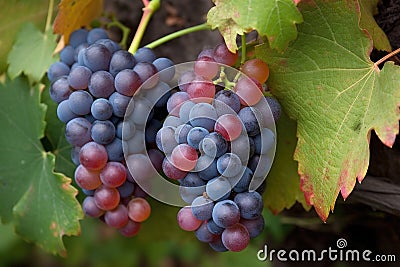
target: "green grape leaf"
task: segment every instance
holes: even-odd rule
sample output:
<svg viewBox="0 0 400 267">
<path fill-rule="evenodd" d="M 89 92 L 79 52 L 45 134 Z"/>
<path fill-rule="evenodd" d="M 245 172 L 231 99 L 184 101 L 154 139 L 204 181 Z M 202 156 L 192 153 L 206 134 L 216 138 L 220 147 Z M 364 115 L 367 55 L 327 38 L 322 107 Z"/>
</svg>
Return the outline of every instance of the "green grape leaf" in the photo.
<svg viewBox="0 0 400 267">
<path fill-rule="evenodd" d="M 0 1 L 0 8 L 1 12 L 0 21 L 0 34 L 1 38 L 0 45 L 0 73 L 5 71 L 7 66 L 7 56 L 11 50 L 14 39 L 20 28 L 23 24 L 29 21 L 39 27 L 44 29 L 49 2 L 48 0 L 26 0 L 22 1 L 18 0 L 9 0 L 5 1 Z"/>
<path fill-rule="evenodd" d="M 68 43 L 70 34 L 75 30 L 85 26 L 89 26 L 93 19 L 95 19 L 100 16 L 103 10 L 103 0 L 82 0 L 78 1 L 72 0 L 62 0 L 58 6 L 59 11 L 55 19 L 53 28 L 54 32 L 62 35 L 65 43 Z"/>
<path fill-rule="evenodd" d="M 282 114 L 277 124 L 277 144 L 274 162 L 266 180 L 266 190 L 264 194 L 265 204 L 274 214 L 281 212 L 284 208 L 288 209 L 292 207 L 296 202 L 300 202 L 306 210 L 310 209 L 305 200 L 303 192 L 300 189 L 300 180 L 297 172 L 298 164 L 293 158 L 293 154 L 295 150 L 297 140 L 296 137 L 296 124 L 292 119 L 291 121 L 283 111 Z"/>
<path fill-rule="evenodd" d="M 0 138 L 0 145 L 1 149 L 0 158 L 1 163 L 0 168 L 0 217 L 3 223 L 12 222 L 15 226 L 16 232 L 24 239 L 35 243 L 47 251 L 64 255 L 66 251 L 62 240 L 63 235 L 78 235 L 80 231 L 79 221 L 84 216 L 79 203 L 75 197 L 78 191 L 70 185 L 71 180 L 63 175 L 54 171 L 55 159 L 53 154 L 44 151 L 40 141 L 43 136 L 45 124 L 44 120 L 45 116 L 46 106 L 40 103 L 40 92 L 37 87 L 31 89 L 26 79 L 19 77 L 11 81 L 7 79 L 4 84 L 0 84 L 0 123 L 2 131 Z"/>
<path fill-rule="evenodd" d="M 56 46 L 56 36 L 49 31 L 43 34 L 37 27 L 30 23 L 28 23 L 23 26 L 21 30 L 17 35 L 15 43 L 8 57 L 8 65 L 9 63 L 8 73 L 11 79 L 13 79 L 23 73 L 29 77 L 33 81 L 40 81 L 51 64 L 57 61 L 57 57 L 53 56 L 53 52 Z"/>
<path fill-rule="evenodd" d="M 379 0 L 359 0 L 361 13 L 360 24 L 361 28 L 366 29 L 371 36 L 375 48 L 379 50 L 390 51 L 392 50 L 388 38 L 384 32 L 379 26 L 376 22 L 373 16 L 378 13 L 377 5 L 379 2 Z"/>
<path fill-rule="evenodd" d="M 367 171 L 369 160 L 369 144 L 370 132 L 373 128 L 383 143 L 388 146 L 392 146 L 398 131 L 398 122 L 400 118 L 400 68 L 388 61 L 380 71 L 370 59 L 371 41 L 359 26 L 359 7 L 357 1 L 340 0 L 342 1 L 304 0 L 299 3 L 305 22 L 299 26 L 299 36 L 289 47 L 284 54 L 279 54 L 266 45 L 256 48 L 256 55 L 270 64 L 270 77 L 268 82 L 273 94 L 277 96 L 288 115 L 297 121 L 297 143 L 294 158 L 299 163 L 298 170 L 301 188 L 304 193 L 308 204 L 313 205 L 322 220 L 326 220 L 335 203 L 339 193 L 346 199 L 353 189 L 357 178 L 361 182 Z"/>
<path fill-rule="evenodd" d="M 280 51 L 285 50 L 289 42 L 297 38 L 297 33 L 296 24 L 302 23 L 303 19 L 301 14 L 296 7 L 293 0 L 271 0 L 267 1 L 263 0 L 214 0 L 215 6 L 209 10 L 207 17 L 207 21 L 213 29 L 218 28 L 224 38 L 229 50 L 233 51 L 237 50 L 236 38 L 238 34 L 242 35 L 253 30 L 257 30 L 260 35 L 267 37 L 271 47 Z"/>
</svg>

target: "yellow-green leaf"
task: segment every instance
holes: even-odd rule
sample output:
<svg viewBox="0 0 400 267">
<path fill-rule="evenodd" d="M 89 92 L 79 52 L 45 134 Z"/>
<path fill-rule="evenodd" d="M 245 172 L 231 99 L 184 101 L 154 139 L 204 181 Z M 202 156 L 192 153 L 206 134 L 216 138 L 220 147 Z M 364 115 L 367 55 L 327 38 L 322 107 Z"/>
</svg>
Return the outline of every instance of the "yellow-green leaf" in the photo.
<svg viewBox="0 0 400 267">
<path fill-rule="evenodd" d="M 299 165 L 298 170 L 301 181 L 301 187 L 309 204 L 313 205 L 320 217 L 325 221 L 334 206 L 339 193 L 346 199 L 356 184 L 356 177 L 361 182 L 367 171 L 369 160 L 369 144 L 370 132 L 373 128 L 383 143 L 389 147 L 393 144 L 399 129 L 400 109 L 400 67 L 388 61 L 380 71 L 370 59 L 371 39 L 359 27 L 360 10 L 357 1 L 340 0 L 336 1 L 309 0 L 300 2 L 299 7 L 302 11 L 304 23 L 300 25 L 298 38 L 292 43 L 284 54 L 280 54 L 265 45 L 256 49 L 257 55 L 270 64 L 270 72 L 269 85 L 273 93 L 277 96 L 288 115 L 297 121 L 297 134 L 298 140 L 294 156 Z"/>
<path fill-rule="evenodd" d="M 2 130 L 0 137 L 0 185 L 0 217 L 2 222 L 14 224 L 16 232 L 27 241 L 33 242 L 47 251 L 64 255 L 66 251 L 62 239 L 64 235 L 78 235 L 80 231 L 79 221 L 84 216 L 79 203 L 76 198 L 77 190 L 70 185 L 71 179 L 59 173 L 54 172 L 55 158 L 53 154 L 44 151 L 40 140 L 44 134 L 46 105 L 40 103 L 40 91 L 37 87 L 31 89 L 26 79 L 19 77 L 11 81 L 7 79 L 4 84 L 0 84 L 0 126 Z"/>
<path fill-rule="evenodd" d="M 273 213 L 280 213 L 284 208 L 288 209 L 294 205 L 296 201 L 301 203 L 306 210 L 310 208 L 306 203 L 303 192 L 300 189 L 300 178 L 297 171 L 298 166 L 297 162 L 293 159 L 293 154 L 295 150 L 297 140 L 296 135 L 296 123 L 288 118 L 286 114 L 282 112 L 281 116 L 277 124 L 277 144 L 274 162 L 266 180 L 266 190 L 264 194 L 265 204 Z"/>
<path fill-rule="evenodd" d="M 8 73 L 11 79 L 13 79 L 23 73 L 28 76 L 31 80 L 36 82 L 40 81 L 52 63 L 57 62 L 57 57 L 53 56 L 53 52 L 56 46 L 56 41 L 55 43 L 56 36 L 50 32 L 42 33 L 37 27 L 30 23 L 26 23 L 22 28 L 18 35 L 11 51 L 8 56 Z"/>
<path fill-rule="evenodd" d="M 75 30 L 85 26 L 89 26 L 92 21 L 93 20 L 100 16 L 103 9 L 103 0 L 62 0 L 58 7 L 60 9 L 54 22 L 54 32 L 63 36 L 65 43 L 68 43 L 69 37 L 71 33 Z"/>
<path fill-rule="evenodd" d="M 296 7 L 293 0 L 214 0 L 215 7 L 211 8 L 207 16 L 207 22 L 214 28 L 218 28 L 223 36 L 229 50 L 233 51 L 237 50 L 236 38 L 238 34 L 242 35 L 253 30 L 257 30 L 260 35 L 267 37 L 271 47 L 280 51 L 285 50 L 289 42 L 297 38 L 297 31 L 296 24 L 302 23 L 303 19 L 301 14 Z"/>
<path fill-rule="evenodd" d="M 371 37 L 373 41 L 374 47 L 379 50 L 382 50 L 390 52 L 392 49 L 389 41 L 386 35 L 376 22 L 373 16 L 378 13 L 377 6 L 380 0 L 359 0 L 361 10 L 360 27 L 367 30 Z"/>
</svg>

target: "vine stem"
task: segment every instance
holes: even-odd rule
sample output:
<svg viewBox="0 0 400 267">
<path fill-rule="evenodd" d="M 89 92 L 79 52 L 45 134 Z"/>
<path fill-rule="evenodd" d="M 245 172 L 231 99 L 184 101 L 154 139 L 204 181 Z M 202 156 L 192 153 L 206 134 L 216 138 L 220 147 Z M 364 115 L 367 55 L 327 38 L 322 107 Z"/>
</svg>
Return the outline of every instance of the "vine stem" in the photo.
<svg viewBox="0 0 400 267">
<path fill-rule="evenodd" d="M 246 59 L 246 37 L 244 33 L 242 36 L 241 34 L 241 53 L 242 51 L 241 58 L 241 64 L 245 64 L 244 63 Z"/>
<path fill-rule="evenodd" d="M 139 47 L 145 31 L 150 20 L 152 16 L 155 12 L 160 6 L 160 4 L 161 0 L 151 0 L 153 1 L 146 0 L 142 0 L 142 1 L 144 5 L 142 17 L 134 37 L 130 46 L 128 50 L 131 54 L 135 53 Z"/>
<path fill-rule="evenodd" d="M 160 45 L 176 38 L 180 37 L 189 33 L 191 33 L 204 30 L 209 30 L 212 28 L 206 23 L 205 23 L 198 25 L 194 26 L 178 31 L 172 33 L 165 36 L 150 43 L 144 46 L 152 49 Z"/>
<path fill-rule="evenodd" d="M 378 66 L 382 63 L 384 62 L 391 57 L 399 53 L 400 53 L 400 48 L 399 48 L 394 51 L 393 51 L 382 58 L 376 62 L 374 64 L 375 69 L 379 69 Z"/>
<path fill-rule="evenodd" d="M 49 5 L 47 15 L 45 27 L 45 33 L 49 31 L 51 26 L 52 17 L 53 17 L 54 4 L 54 0 L 50 0 L 49 3 Z"/>
</svg>

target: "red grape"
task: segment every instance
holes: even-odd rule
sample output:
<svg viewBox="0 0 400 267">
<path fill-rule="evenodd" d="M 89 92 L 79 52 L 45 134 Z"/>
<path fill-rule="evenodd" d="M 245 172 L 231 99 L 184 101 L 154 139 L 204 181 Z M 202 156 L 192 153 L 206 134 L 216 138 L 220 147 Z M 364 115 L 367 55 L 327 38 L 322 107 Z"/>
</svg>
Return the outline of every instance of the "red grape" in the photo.
<svg viewBox="0 0 400 267">
<path fill-rule="evenodd" d="M 123 235 L 127 237 L 132 237 L 136 235 L 139 231 L 141 227 L 141 223 L 130 220 L 129 220 L 127 224 L 123 227 L 119 229 L 119 232 Z"/>
<path fill-rule="evenodd" d="M 90 196 L 87 196 L 84 200 L 82 204 L 82 207 L 85 214 L 90 217 L 99 217 L 104 214 L 104 211 L 101 209 L 96 205 L 94 197 Z"/>
<path fill-rule="evenodd" d="M 252 78 L 254 78 L 260 82 L 261 84 L 265 83 L 269 76 L 269 68 L 267 64 L 263 61 L 260 59 L 257 58 L 246 61 L 241 68 L 241 71 L 247 75 Z"/>
<path fill-rule="evenodd" d="M 126 180 L 127 175 L 125 166 L 122 163 L 118 162 L 108 162 L 104 168 L 102 170 L 100 174 L 100 178 L 104 185 L 115 188 L 122 185 Z"/>
<path fill-rule="evenodd" d="M 136 222 L 142 222 L 144 221 L 150 216 L 151 210 L 150 204 L 144 199 L 139 197 L 132 199 L 128 204 L 128 215 L 130 219 Z"/>
<path fill-rule="evenodd" d="M 128 223 L 129 218 L 128 217 L 128 212 L 127 208 L 123 205 L 119 205 L 114 209 L 106 212 L 104 217 L 106 224 L 114 228 L 120 228 L 124 226 Z"/>
<path fill-rule="evenodd" d="M 96 205 L 101 209 L 106 210 L 111 210 L 117 207 L 119 203 L 120 199 L 119 191 L 115 188 L 111 188 L 104 185 L 103 185 L 96 189 L 94 196 Z"/>
<path fill-rule="evenodd" d="M 79 153 L 79 157 L 80 163 L 88 169 L 91 170 L 101 170 L 106 164 L 108 160 L 108 157 L 107 152 L 104 146 L 95 142 L 89 142 L 84 145 L 81 149 Z"/>
<path fill-rule="evenodd" d="M 239 96 L 241 104 L 247 106 L 251 106 L 257 104 L 260 100 L 263 95 L 255 83 L 249 78 L 245 77 L 241 77 L 236 84 L 234 89 L 236 94 Z"/>
<path fill-rule="evenodd" d="M 216 92 L 215 85 L 210 81 L 197 79 L 197 80 L 191 82 L 187 87 L 187 92 L 193 102 L 198 103 L 202 102 L 211 103 L 213 100 L 214 95 L 215 97 L 215 90 Z"/>
<path fill-rule="evenodd" d="M 238 58 L 238 53 L 234 53 L 230 52 L 225 43 L 223 43 L 215 47 L 214 51 L 213 56 L 216 62 L 227 65 L 232 66 L 234 65 Z"/>
<path fill-rule="evenodd" d="M 247 229 L 243 224 L 238 223 L 226 229 L 225 229 L 222 234 L 222 241 L 225 247 L 231 251 L 238 252 L 246 248 L 249 243 L 250 240 L 249 233 Z"/>
<path fill-rule="evenodd" d="M 76 169 L 74 174 L 75 180 L 79 187 L 86 190 L 93 190 L 99 187 L 101 184 L 100 176 L 98 171 L 92 171 L 88 169 L 82 165 L 79 165 Z"/>
<path fill-rule="evenodd" d="M 173 149 L 171 157 L 172 164 L 177 168 L 183 171 L 189 171 L 193 169 L 196 165 L 196 164 L 198 157 L 196 149 L 192 147 L 187 144 L 180 144 Z"/>
<path fill-rule="evenodd" d="M 218 74 L 219 68 L 218 64 L 217 64 L 213 58 L 207 56 L 203 56 L 199 58 L 195 62 L 194 66 L 194 70 L 196 74 L 201 76 L 207 79 L 212 79 Z"/>
<path fill-rule="evenodd" d="M 186 231 L 193 231 L 197 230 L 202 223 L 202 221 L 197 219 L 193 214 L 191 208 L 192 207 L 184 207 L 180 209 L 177 215 L 177 220 L 180 227 L 182 229 Z"/>
<path fill-rule="evenodd" d="M 238 117 L 237 115 L 229 114 L 224 114 L 218 118 L 215 124 L 215 132 L 217 132 L 221 134 L 227 141 L 232 141 L 239 137 L 242 131 L 243 126 L 241 121 Z"/>
</svg>

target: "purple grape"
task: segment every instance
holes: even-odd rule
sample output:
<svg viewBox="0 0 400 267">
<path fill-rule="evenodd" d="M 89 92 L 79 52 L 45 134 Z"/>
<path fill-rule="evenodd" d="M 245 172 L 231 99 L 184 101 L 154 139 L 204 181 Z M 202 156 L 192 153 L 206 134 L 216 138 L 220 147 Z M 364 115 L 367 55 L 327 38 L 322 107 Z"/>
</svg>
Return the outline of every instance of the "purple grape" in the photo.
<svg viewBox="0 0 400 267">
<path fill-rule="evenodd" d="M 222 90 L 215 94 L 215 96 L 214 105 L 218 115 L 220 116 L 224 114 L 231 113 L 231 109 L 232 110 L 237 113 L 240 111 L 241 106 L 239 97 L 233 91 L 229 90 Z"/>
<path fill-rule="evenodd" d="M 228 148 L 228 144 L 226 140 L 220 134 L 216 132 L 213 132 L 204 137 L 204 138 L 202 142 L 201 148 L 204 152 L 207 155 L 213 158 L 222 156 L 226 152 Z"/>
<path fill-rule="evenodd" d="M 85 66 L 89 68 L 92 72 L 95 72 L 101 70 L 108 70 L 111 59 L 111 54 L 109 50 L 104 45 L 98 44 L 93 44 L 84 50 L 83 55 L 83 62 Z"/>
<path fill-rule="evenodd" d="M 112 54 L 120 50 L 121 50 L 121 48 L 119 44 L 109 39 L 99 39 L 94 43 L 104 45 L 110 52 Z"/>
<path fill-rule="evenodd" d="M 229 197 L 231 191 L 231 187 L 230 183 L 228 179 L 222 176 L 214 178 L 207 182 L 206 189 L 207 196 L 211 199 L 215 201 L 220 201 Z"/>
<path fill-rule="evenodd" d="M 91 95 L 86 91 L 82 90 L 77 90 L 79 91 L 74 91 L 69 97 L 68 103 L 70 108 L 72 112 L 78 115 L 85 115 L 90 113 L 91 106 L 93 102 L 93 99 Z"/>
<path fill-rule="evenodd" d="M 279 102 L 274 98 L 269 96 L 266 96 L 265 98 L 269 106 L 273 116 L 275 122 L 277 122 L 279 120 L 281 113 L 281 106 Z"/>
<path fill-rule="evenodd" d="M 189 132 L 187 136 L 187 143 L 192 147 L 196 149 L 199 149 L 199 145 L 200 143 L 209 132 L 204 128 L 202 127 L 193 127 Z"/>
<path fill-rule="evenodd" d="M 203 196 L 200 196 L 193 200 L 191 206 L 193 214 L 197 219 L 202 220 L 207 220 L 211 218 L 214 205 L 213 201 Z"/>
<path fill-rule="evenodd" d="M 62 62 L 54 62 L 49 68 L 47 74 L 47 76 L 50 81 L 50 82 L 54 82 L 57 78 L 68 75 L 70 71 L 70 67 L 64 63 Z"/>
<path fill-rule="evenodd" d="M 100 120 L 106 120 L 108 119 L 112 116 L 113 112 L 112 106 L 110 102 L 107 99 L 103 98 L 97 98 L 92 104 L 91 109 L 91 113 L 95 119 Z"/>
<path fill-rule="evenodd" d="M 187 137 L 190 130 L 194 128 L 191 125 L 187 124 L 183 124 L 176 127 L 174 136 L 177 143 L 180 144 L 187 143 Z"/>
<path fill-rule="evenodd" d="M 67 100 L 72 92 L 67 80 L 67 76 L 61 76 L 52 83 L 50 89 L 50 96 L 53 101 L 57 103 L 59 103 L 65 100 Z"/>
<path fill-rule="evenodd" d="M 234 201 L 236 203 L 240 210 L 240 216 L 245 219 L 254 219 L 260 216 L 263 208 L 263 203 L 261 195 L 258 192 L 254 191 L 252 192 L 246 192 L 240 193 L 235 196 Z"/>
<path fill-rule="evenodd" d="M 249 136 L 255 136 L 260 133 L 260 129 L 256 114 L 254 113 L 256 112 L 254 108 L 250 107 L 244 107 L 239 111 L 238 115 L 241 120 L 242 121 Z"/>
<path fill-rule="evenodd" d="M 239 208 L 237 204 L 231 200 L 224 200 L 215 204 L 212 214 L 212 218 L 216 225 L 223 228 L 227 228 L 232 226 L 240 221 L 240 213 Z"/>
<path fill-rule="evenodd" d="M 125 69 L 116 74 L 115 81 L 115 87 L 117 91 L 118 92 L 124 95 L 129 96 L 133 96 L 138 89 L 141 85 L 142 82 L 140 78 L 136 72 L 130 69 Z"/>
<path fill-rule="evenodd" d="M 127 108 L 131 99 L 130 97 L 126 96 L 123 95 L 117 92 L 115 92 L 110 96 L 109 100 L 113 108 L 113 113 L 115 116 L 123 118 L 125 114 Z"/>
<path fill-rule="evenodd" d="M 159 82 L 158 72 L 156 68 L 153 64 L 144 62 L 138 62 L 133 69 L 136 72 L 143 84 L 143 88 L 147 89 L 152 88 Z"/>
<path fill-rule="evenodd" d="M 93 217 L 97 217 L 97 218 L 104 214 L 104 210 L 100 209 L 95 203 L 94 197 L 92 196 L 87 196 L 84 200 L 82 204 L 82 208 L 86 216 Z"/>
<path fill-rule="evenodd" d="M 114 82 L 114 78 L 109 72 L 100 70 L 93 73 L 90 79 L 88 86 L 88 88 L 90 92 L 94 97 L 99 98 L 108 98 L 115 91 Z"/>
<path fill-rule="evenodd" d="M 88 32 L 86 29 L 78 29 L 71 33 L 69 40 L 69 44 L 73 47 L 75 48 L 82 44 L 82 43 L 86 43 Z"/>
<path fill-rule="evenodd" d="M 136 62 L 145 62 L 150 63 L 156 60 L 156 56 L 153 51 L 152 49 L 145 47 L 141 47 L 143 48 L 139 48 L 134 55 Z"/>
<path fill-rule="evenodd" d="M 74 56 L 75 52 L 75 48 L 70 45 L 67 45 L 61 50 L 60 55 L 60 60 L 67 65 L 71 66 L 75 61 Z"/>
<path fill-rule="evenodd" d="M 123 198 L 127 197 L 132 196 L 133 193 L 135 188 L 135 185 L 131 182 L 127 180 L 121 186 L 117 187 L 117 189 L 119 192 L 121 198 Z"/>
<path fill-rule="evenodd" d="M 88 88 L 90 78 L 92 74 L 92 71 L 88 68 L 84 66 L 75 66 L 71 71 L 68 76 L 68 82 L 71 87 L 77 90 L 80 89 L 84 89 Z"/>
<path fill-rule="evenodd" d="M 108 38 L 108 34 L 107 33 L 104 29 L 100 28 L 95 28 L 91 30 L 90 30 L 87 36 L 87 42 L 89 45 L 93 44 L 97 41 L 102 39 L 106 39 Z"/>
<path fill-rule="evenodd" d="M 115 128 L 112 122 L 108 120 L 103 121 L 99 120 L 96 120 L 93 124 L 91 130 L 91 136 L 94 141 L 98 143 L 103 145 L 111 143 L 114 139 L 115 135 Z"/>
<path fill-rule="evenodd" d="M 231 251 L 238 252 L 246 248 L 249 243 L 250 239 L 249 233 L 247 229 L 244 225 L 238 223 L 224 230 L 222 234 L 222 241 L 224 245 L 227 249 Z"/>
<path fill-rule="evenodd" d="M 239 174 L 243 167 L 240 159 L 236 154 L 230 153 L 226 153 L 219 158 L 218 158 L 217 162 L 217 166 L 218 172 L 222 175 L 226 177 L 233 177 Z"/>
<path fill-rule="evenodd" d="M 209 231 L 213 234 L 217 235 L 221 235 L 224 230 L 224 227 L 221 227 L 216 224 L 212 219 L 211 219 L 207 221 L 207 227 Z"/>
<path fill-rule="evenodd" d="M 69 101 L 68 99 L 59 103 L 58 107 L 57 108 L 57 116 L 59 119 L 61 121 L 65 123 L 66 123 L 75 118 L 79 116 L 78 115 L 72 112 L 69 106 Z"/>
<path fill-rule="evenodd" d="M 253 176 L 253 172 L 247 167 L 246 167 L 244 172 L 239 179 L 233 178 L 237 183 L 234 185 L 233 190 L 234 191 L 238 193 L 240 193 L 248 190 L 249 188 L 250 183 Z"/>
<path fill-rule="evenodd" d="M 123 50 L 119 50 L 113 54 L 110 63 L 110 73 L 114 76 L 115 76 L 121 71 L 125 69 L 132 69 L 135 65 L 135 60 L 132 54 L 127 51 Z"/>
<path fill-rule="evenodd" d="M 200 225 L 200 226 L 195 232 L 195 234 L 198 240 L 202 242 L 209 243 L 215 241 L 218 237 L 218 236 L 213 234 L 208 230 L 207 225 L 207 220 Z"/>
<path fill-rule="evenodd" d="M 156 67 L 158 72 L 159 72 L 159 76 L 160 80 L 166 82 L 171 81 L 175 74 L 175 71 L 174 64 L 170 59 L 166 58 L 157 58 L 154 62 L 153 60 L 153 65 Z"/>
<path fill-rule="evenodd" d="M 118 138 L 114 138 L 114 140 L 110 143 L 106 145 L 105 146 L 108 156 L 109 161 L 116 161 L 118 162 L 123 161 L 124 157 L 123 149 L 122 140 Z"/>
<path fill-rule="evenodd" d="M 214 241 L 210 242 L 209 243 L 209 244 L 212 249 L 217 252 L 225 252 L 229 250 L 224 246 L 224 245 L 220 236 Z"/>
<path fill-rule="evenodd" d="M 240 223 L 244 225 L 248 231 L 249 233 L 250 238 L 254 238 L 261 234 L 264 229 L 265 225 L 264 219 L 263 216 L 260 216 L 252 220 L 242 219 L 241 218 Z"/>
<path fill-rule="evenodd" d="M 71 145 L 80 147 L 87 143 L 91 140 L 91 128 L 92 126 L 90 122 L 84 118 L 82 118 L 78 117 L 73 119 L 68 122 L 66 126 L 65 135 L 66 139 Z"/>
</svg>

